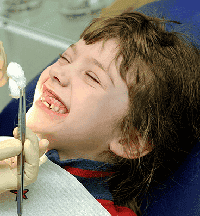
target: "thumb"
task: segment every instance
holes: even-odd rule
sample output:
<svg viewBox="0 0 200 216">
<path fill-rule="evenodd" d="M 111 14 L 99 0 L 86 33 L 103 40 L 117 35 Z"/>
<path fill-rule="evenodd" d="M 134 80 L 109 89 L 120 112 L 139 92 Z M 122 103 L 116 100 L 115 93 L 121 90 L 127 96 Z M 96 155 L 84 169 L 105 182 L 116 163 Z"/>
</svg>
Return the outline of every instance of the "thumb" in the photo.
<svg viewBox="0 0 200 216">
<path fill-rule="evenodd" d="M 43 139 L 39 141 L 39 157 L 40 157 L 45 153 L 46 153 L 49 143 L 50 142 L 46 139 Z"/>
</svg>

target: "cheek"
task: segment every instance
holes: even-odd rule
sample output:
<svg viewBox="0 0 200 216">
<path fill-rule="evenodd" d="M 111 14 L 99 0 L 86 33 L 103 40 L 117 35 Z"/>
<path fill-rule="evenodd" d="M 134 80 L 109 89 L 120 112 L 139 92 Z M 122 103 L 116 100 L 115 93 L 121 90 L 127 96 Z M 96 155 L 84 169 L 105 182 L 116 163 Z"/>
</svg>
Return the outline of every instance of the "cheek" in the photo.
<svg viewBox="0 0 200 216">
<path fill-rule="evenodd" d="M 43 83 L 47 81 L 50 77 L 49 73 L 50 71 L 52 66 L 50 66 L 46 68 L 42 73 L 38 81 L 38 83 L 42 84 Z"/>
<path fill-rule="evenodd" d="M 50 66 L 45 70 L 43 71 L 37 83 L 34 96 L 34 100 L 35 102 L 38 98 L 39 99 L 41 92 L 40 93 L 42 85 L 42 84 L 46 82 L 50 77 L 49 76 Z"/>
<path fill-rule="evenodd" d="M 115 92 L 112 94 L 107 98 L 106 99 L 104 104 L 107 105 L 108 108 L 113 116 L 117 118 L 121 118 L 123 116 L 127 114 L 129 103 L 128 93 L 126 92 L 122 93 L 124 92 L 118 91 L 120 92 Z"/>
<path fill-rule="evenodd" d="M 84 92 L 80 98 L 73 97 L 74 101 L 73 108 L 71 115 L 73 122 L 71 122 L 70 127 L 74 127 L 78 130 L 83 130 L 88 131 L 89 134 L 91 130 L 95 134 L 97 133 L 95 131 L 99 130 L 103 130 L 103 128 L 108 127 L 112 124 L 113 119 L 114 115 L 113 107 L 112 103 L 109 103 L 109 99 L 108 96 L 104 95 L 93 94 Z"/>
<path fill-rule="evenodd" d="M 95 109 L 98 116 L 98 120 L 104 127 L 108 126 L 112 127 L 115 126 L 116 122 L 117 122 L 123 117 L 124 117 L 127 112 L 128 108 L 128 104 L 127 102 L 128 98 L 121 96 L 123 97 L 119 97 L 119 95 L 111 95 L 113 96 L 107 95 L 99 100 L 99 104 L 98 105 Z"/>
</svg>

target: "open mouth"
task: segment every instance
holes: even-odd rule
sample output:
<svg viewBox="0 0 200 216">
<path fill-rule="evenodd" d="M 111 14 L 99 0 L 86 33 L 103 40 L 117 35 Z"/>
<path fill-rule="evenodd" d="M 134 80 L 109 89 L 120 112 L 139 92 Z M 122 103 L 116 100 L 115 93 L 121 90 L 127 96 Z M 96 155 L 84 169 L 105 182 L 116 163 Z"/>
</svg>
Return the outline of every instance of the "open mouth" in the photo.
<svg viewBox="0 0 200 216">
<path fill-rule="evenodd" d="M 65 114 L 69 113 L 69 110 L 62 100 L 61 100 L 59 96 L 58 96 L 51 90 L 47 88 L 45 84 L 43 86 L 43 93 L 41 97 L 40 96 L 40 101 L 48 108 L 52 111 L 59 114 Z"/>
</svg>

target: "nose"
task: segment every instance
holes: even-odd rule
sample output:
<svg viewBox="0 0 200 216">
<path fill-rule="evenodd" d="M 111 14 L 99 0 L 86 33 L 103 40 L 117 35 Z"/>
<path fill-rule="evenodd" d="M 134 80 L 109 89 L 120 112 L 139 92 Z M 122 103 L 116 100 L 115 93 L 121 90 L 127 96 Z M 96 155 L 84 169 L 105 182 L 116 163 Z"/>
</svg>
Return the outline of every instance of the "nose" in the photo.
<svg viewBox="0 0 200 216">
<path fill-rule="evenodd" d="M 70 75 L 71 73 L 70 68 L 67 68 L 63 66 L 64 67 L 57 67 L 53 65 L 52 65 L 50 70 L 49 73 L 50 77 L 53 82 L 56 82 L 63 87 L 65 87 L 69 85 L 71 79 Z"/>
</svg>

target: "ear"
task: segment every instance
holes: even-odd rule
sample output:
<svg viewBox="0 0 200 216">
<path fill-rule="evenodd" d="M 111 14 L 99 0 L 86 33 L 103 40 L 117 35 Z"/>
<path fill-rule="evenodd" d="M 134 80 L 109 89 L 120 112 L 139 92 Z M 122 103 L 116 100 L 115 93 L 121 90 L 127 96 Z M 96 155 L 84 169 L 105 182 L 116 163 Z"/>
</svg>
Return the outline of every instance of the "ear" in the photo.
<svg viewBox="0 0 200 216">
<path fill-rule="evenodd" d="M 144 141 L 141 136 L 137 136 L 138 141 L 137 142 L 131 141 L 128 146 L 127 143 L 127 142 L 123 140 L 123 144 L 120 137 L 116 139 L 113 140 L 110 144 L 110 150 L 115 153 L 115 154 L 124 158 L 132 159 L 136 159 L 142 157 L 146 155 L 151 151 L 152 151 L 152 147 L 149 141 Z"/>
</svg>

